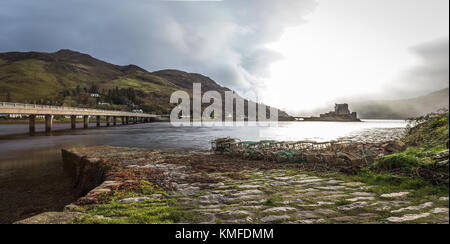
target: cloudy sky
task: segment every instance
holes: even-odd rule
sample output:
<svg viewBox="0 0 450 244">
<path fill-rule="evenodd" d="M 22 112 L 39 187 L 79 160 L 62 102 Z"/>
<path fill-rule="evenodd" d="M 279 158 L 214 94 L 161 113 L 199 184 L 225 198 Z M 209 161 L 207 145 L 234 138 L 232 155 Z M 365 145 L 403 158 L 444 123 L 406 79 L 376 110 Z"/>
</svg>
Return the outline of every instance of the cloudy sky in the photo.
<svg viewBox="0 0 450 244">
<path fill-rule="evenodd" d="M 150 71 L 172 68 L 203 74 L 249 98 L 257 96 L 264 102 L 291 111 L 312 109 L 342 101 L 350 101 L 356 99 L 389 99 L 419 96 L 448 86 L 449 24 L 449 0 L 229 0 L 219 1 L 83 0 L 1 0 L 0 5 L 0 52 L 15 51 L 41 51 L 52 52 L 62 49 L 76 50 L 115 64 L 136 64 Z"/>
</svg>

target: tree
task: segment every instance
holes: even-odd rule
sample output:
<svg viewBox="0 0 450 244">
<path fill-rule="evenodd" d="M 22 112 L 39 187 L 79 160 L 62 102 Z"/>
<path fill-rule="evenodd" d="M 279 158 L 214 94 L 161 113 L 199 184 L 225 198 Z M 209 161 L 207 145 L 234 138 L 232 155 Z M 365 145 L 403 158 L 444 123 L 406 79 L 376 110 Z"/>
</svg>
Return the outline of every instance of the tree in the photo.
<svg viewBox="0 0 450 244">
<path fill-rule="evenodd" d="M 98 89 L 97 85 L 94 84 L 94 86 L 93 84 L 89 90 L 90 93 L 98 93 Z"/>
</svg>

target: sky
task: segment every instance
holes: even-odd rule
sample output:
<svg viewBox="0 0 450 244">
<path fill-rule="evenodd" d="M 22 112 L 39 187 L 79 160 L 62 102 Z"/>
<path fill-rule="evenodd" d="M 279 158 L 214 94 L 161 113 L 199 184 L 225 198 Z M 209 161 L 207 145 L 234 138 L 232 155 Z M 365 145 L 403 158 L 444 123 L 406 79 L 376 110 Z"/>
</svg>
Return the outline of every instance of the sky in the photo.
<svg viewBox="0 0 450 244">
<path fill-rule="evenodd" d="M 449 0 L 234 0 L 214 1 L 76 0 L 59 1 L 55 0 L 1 0 L 0 5 L 0 52 L 17 51 L 37 51 L 52 52 L 62 49 L 72 49 L 112 63 L 122 65 L 135 64 L 150 71 L 165 69 L 176 69 L 203 74 L 210 77 L 220 84 L 236 91 L 241 95 L 291 112 L 308 111 L 342 102 L 372 99 L 391 99 L 415 97 L 448 87 L 449 23 Z"/>
</svg>

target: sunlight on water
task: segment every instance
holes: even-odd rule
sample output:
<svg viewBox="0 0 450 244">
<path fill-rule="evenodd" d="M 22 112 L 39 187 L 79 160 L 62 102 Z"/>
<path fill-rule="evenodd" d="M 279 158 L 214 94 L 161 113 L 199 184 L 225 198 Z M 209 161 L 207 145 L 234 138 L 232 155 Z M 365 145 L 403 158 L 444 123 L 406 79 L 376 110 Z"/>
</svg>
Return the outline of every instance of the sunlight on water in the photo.
<svg viewBox="0 0 450 244">
<path fill-rule="evenodd" d="M 95 128 L 95 124 L 91 124 L 89 129 L 68 130 L 69 124 L 55 124 L 53 133 L 48 136 L 42 135 L 43 125 L 38 125 L 38 136 L 27 136 L 28 124 L 0 125 L 0 194 L 8 196 L 7 201 L 0 202 L 0 223 L 2 216 L 19 216 L 21 209 L 29 209 L 31 205 L 37 209 L 45 209 L 49 207 L 61 207 L 73 200 L 70 191 L 70 179 L 62 173 L 61 148 L 79 146 L 102 145 L 137 147 L 165 150 L 201 150 L 205 151 L 210 149 L 210 141 L 222 137 L 229 137 L 252 141 L 269 140 L 289 141 L 298 140 L 312 140 L 321 141 L 332 140 L 369 129 L 386 128 L 404 128 L 407 124 L 403 121 L 380 121 L 370 120 L 363 123 L 309 122 L 280 122 L 277 127 L 235 127 L 231 126 L 215 127 L 206 126 L 200 127 L 173 127 L 168 123 L 162 123 L 140 124 L 125 126 Z M 18 213 L 11 214 L 7 211 L 11 205 L 18 206 Z M 55 196 L 63 200 L 56 204 Z M 35 202 L 40 202 L 39 207 Z M 36 193 L 32 196 L 28 194 Z"/>
<path fill-rule="evenodd" d="M 278 127 L 273 127 L 262 129 L 260 136 L 262 140 L 271 140 L 294 141 L 306 140 L 321 141 L 326 141 L 335 140 L 338 138 L 347 136 L 367 129 L 390 128 L 406 128 L 406 121 L 378 120 L 367 120 L 362 123 L 358 122 L 304 122 L 280 123 Z"/>
</svg>

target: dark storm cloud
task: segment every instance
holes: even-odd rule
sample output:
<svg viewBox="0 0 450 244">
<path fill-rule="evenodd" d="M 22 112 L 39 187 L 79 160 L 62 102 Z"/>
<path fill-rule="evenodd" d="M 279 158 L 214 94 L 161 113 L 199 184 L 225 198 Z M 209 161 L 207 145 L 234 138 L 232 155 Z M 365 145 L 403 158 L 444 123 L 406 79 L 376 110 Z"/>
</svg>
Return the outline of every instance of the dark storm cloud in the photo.
<svg viewBox="0 0 450 244">
<path fill-rule="evenodd" d="M 401 96 L 403 95 L 414 96 L 419 96 L 441 89 L 449 87 L 449 38 L 448 37 L 422 44 L 412 48 L 412 50 L 420 59 L 420 64 L 412 69 L 397 83 L 393 85 L 394 91 Z"/>
<path fill-rule="evenodd" d="M 286 27 L 297 25 L 303 23 L 303 17 L 314 9 L 316 5 L 315 0 L 228 0 L 221 2 L 208 2 L 202 1 L 188 2 L 154 1 L 76 0 L 63 1 L 51 0 L 1 0 L 0 5 L 0 51 L 46 51 L 51 52 L 65 48 L 81 51 L 113 63 L 122 64 L 136 64 L 150 70 L 169 68 L 175 68 L 208 75 L 225 85 L 244 93 L 249 89 L 257 87 L 259 78 L 267 75 L 268 66 L 280 56 L 264 48 L 265 44 L 278 39 Z"/>
</svg>

